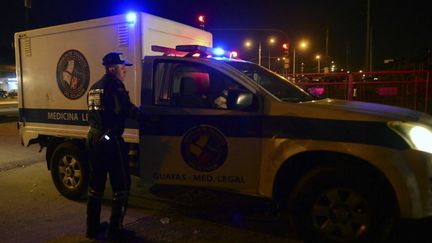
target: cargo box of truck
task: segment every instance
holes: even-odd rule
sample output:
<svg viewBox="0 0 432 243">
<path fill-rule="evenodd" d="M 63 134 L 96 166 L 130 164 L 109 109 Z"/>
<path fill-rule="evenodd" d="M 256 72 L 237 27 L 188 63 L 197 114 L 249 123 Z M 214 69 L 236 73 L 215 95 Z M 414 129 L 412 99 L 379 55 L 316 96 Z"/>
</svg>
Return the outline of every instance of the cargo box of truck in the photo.
<svg viewBox="0 0 432 243">
<path fill-rule="evenodd" d="M 88 129 L 86 95 L 91 83 L 101 78 L 105 71 L 102 65 L 102 57 L 107 53 L 113 51 L 122 52 L 124 58 L 135 65 L 129 68 L 125 85 L 129 91 L 131 100 L 136 105 L 140 106 L 140 99 L 142 70 L 140 64 L 145 55 L 156 54 L 151 49 L 151 45 L 161 45 L 174 48 L 178 44 L 194 44 L 212 47 L 212 36 L 209 32 L 166 19 L 140 12 L 114 16 L 26 31 L 15 33 L 16 58 L 19 87 L 19 102 L 20 116 L 23 123 L 20 131 L 23 144 L 27 146 L 35 139 L 42 135 L 52 136 L 85 137 Z M 133 142 L 138 142 L 137 129 L 127 129 L 125 136 L 126 141 Z"/>
</svg>

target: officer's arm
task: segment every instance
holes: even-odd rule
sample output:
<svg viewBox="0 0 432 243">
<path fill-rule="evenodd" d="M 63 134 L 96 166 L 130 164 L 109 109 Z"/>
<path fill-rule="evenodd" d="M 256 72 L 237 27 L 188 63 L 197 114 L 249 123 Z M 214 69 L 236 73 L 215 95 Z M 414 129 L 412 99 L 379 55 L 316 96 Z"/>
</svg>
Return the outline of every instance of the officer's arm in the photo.
<svg viewBox="0 0 432 243">
<path fill-rule="evenodd" d="M 140 120 L 143 115 L 141 114 L 142 112 L 131 102 L 128 94 L 126 90 L 122 92 L 117 92 L 114 96 L 114 110 L 115 114 L 125 116 L 135 120 Z"/>
</svg>

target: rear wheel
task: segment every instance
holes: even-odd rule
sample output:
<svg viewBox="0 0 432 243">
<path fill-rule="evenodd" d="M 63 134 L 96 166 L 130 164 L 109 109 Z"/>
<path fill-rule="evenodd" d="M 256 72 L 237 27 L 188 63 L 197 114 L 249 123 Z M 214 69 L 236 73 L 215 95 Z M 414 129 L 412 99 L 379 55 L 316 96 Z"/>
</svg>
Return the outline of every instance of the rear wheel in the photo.
<svg viewBox="0 0 432 243">
<path fill-rule="evenodd" d="M 88 186 L 89 168 L 84 151 L 78 146 L 70 142 L 66 142 L 59 145 L 54 151 L 50 161 L 51 165 L 51 175 L 54 183 L 58 191 L 67 198 L 74 200 L 78 200 L 84 198 L 86 194 Z"/>
<path fill-rule="evenodd" d="M 293 221 L 298 231 L 306 241 L 315 242 L 371 242 L 384 240 L 388 235 L 395 221 L 395 212 L 392 200 L 390 200 L 387 194 L 382 191 L 383 188 L 377 185 L 381 185 L 371 173 L 364 172 L 359 169 L 350 168 L 322 167 L 310 172 L 304 177 L 300 181 L 294 191 L 293 205 Z"/>
</svg>

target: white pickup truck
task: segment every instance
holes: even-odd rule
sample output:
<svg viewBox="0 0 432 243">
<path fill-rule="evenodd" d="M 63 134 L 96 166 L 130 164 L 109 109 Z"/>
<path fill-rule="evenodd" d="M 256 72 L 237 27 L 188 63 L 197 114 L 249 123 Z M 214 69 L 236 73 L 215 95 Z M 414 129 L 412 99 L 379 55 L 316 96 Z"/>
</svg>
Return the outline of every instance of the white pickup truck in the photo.
<svg viewBox="0 0 432 243">
<path fill-rule="evenodd" d="M 86 94 L 90 85 L 103 75 L 100 59 L 107 51 L 120 51 L 135 64 L 125 83 L 133 102 L 151 116 L 151 121 L 144 124 L 128 121 L 124 137 L 130 147 L 131 170 L 146 183 L 200 187 L 220 190 L 273 200 L 306 239 L 316 242 L 329 242 L 376 241 L 385 236 L 399 218 L 417 219 L 432 216 L 432 117 L 412 110 L 377 104 L 328 99 L 317 99 L 286 79 L 256 64 L 231 58 L 214 56 L 210 33 L 157 17 L 141 13 L 128 21 L 124 15 L 22 32 L 15 34 L 17 73 L 19 88 L 20 132 L 24 146 L 37 143 L 46 148 L 47 165 L 57 189 L 66 197 L 76 199 L 86 194 L 88 178 L 88 164 L 84 144 L 88 128 Z M 225 107 L 218 106 L 216 101 L 223 94 Z"/>
</svg>

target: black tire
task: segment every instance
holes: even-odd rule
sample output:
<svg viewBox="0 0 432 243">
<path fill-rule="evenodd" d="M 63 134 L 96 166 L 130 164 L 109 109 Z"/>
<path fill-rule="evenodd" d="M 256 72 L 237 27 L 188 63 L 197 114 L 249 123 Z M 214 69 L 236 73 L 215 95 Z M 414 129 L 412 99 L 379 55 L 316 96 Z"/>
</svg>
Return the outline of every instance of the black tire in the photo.
<svg viewBox="0 0 432 243">
<path fill-rule="evenodd" d="M 356 168 L 330 166 L 317 168 L 306 174 L 300 181 L 294 191 L 292 202 L 293 207 L 291 212 L 294 225 L 302 238 L 307 242 L 385 242 L 395 223 L 396 218 L 396 211 L 394 206 L 394 202 L 384 190 L 385 184 L 374 174 L 362 169 L 354 169 Z"/>
<path fill-rule="evenodd" d="M 51 167 L 51 175 L 54 183 L 58 191 L 67 198 L 73 200 L 82 200 L 87 194 L 89 175 L 89 166 L 86 158 L 84 149 L 70 142 L 66 142 L 59 145 L 54 151 L 50 161 Z"/>
</svg>

